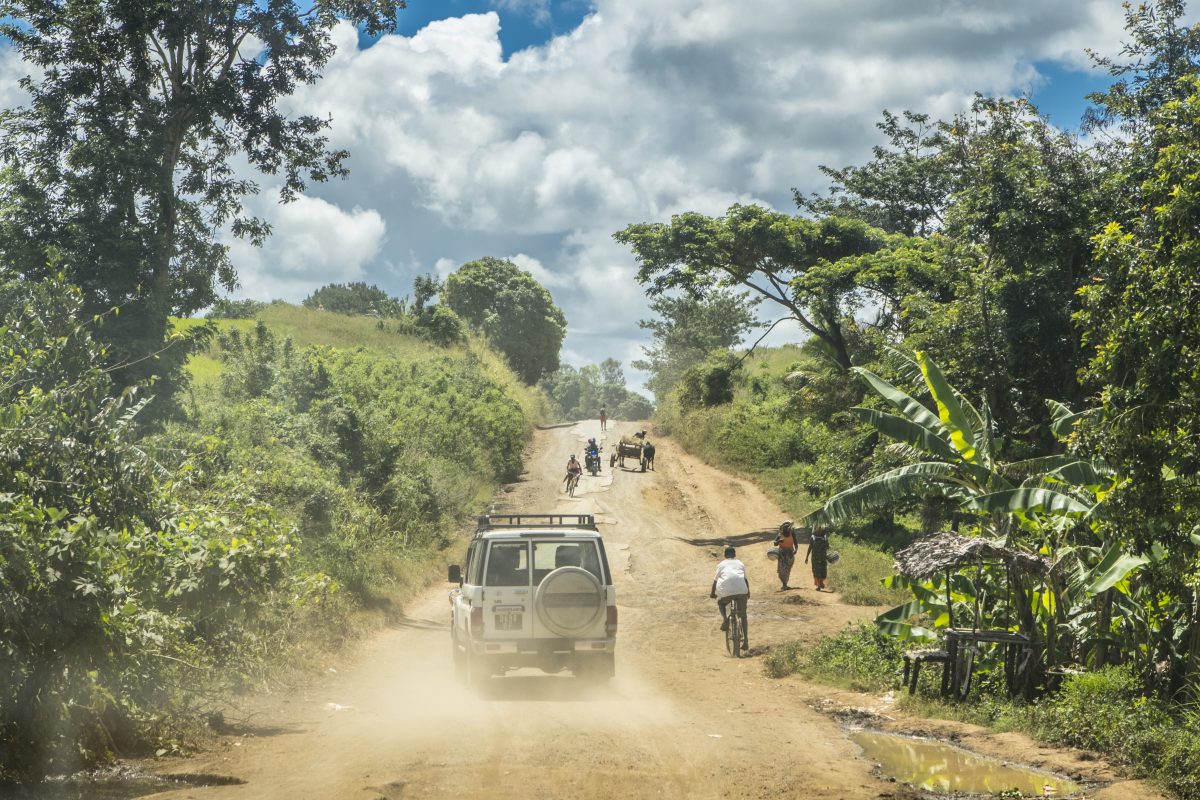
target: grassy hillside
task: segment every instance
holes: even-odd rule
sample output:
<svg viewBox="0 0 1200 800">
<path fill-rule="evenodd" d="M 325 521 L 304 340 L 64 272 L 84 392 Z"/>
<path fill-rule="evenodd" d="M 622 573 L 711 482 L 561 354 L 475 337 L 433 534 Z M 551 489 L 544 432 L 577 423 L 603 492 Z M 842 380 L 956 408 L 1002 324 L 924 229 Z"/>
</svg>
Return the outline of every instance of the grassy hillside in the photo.
<svg viewBox="0 0 1200 800">
<path fill-rule="evenodd" d="M 517 380 L 502 358 L 476 338 L 448 348 L 397 331 L 391 321 L 337 314 L 278 303 L 263 308 L 255 320 L 219 320 L 213 345 L 188 363 L 193 380 L 188 421 L 172 425 L 158 440 L 163 452 L 188 451 L 188 481 L 198 495 L 244 492 L 264 500 L 298 531 L 295 559 L 305 571 L 328 578 L 336 591 L 350 593 L 356 602 L 405 590 L 424 575 L 463 518 L 479 510 L 499 483 L 519 475 L 521 450 L 531 426 L 545 415 L 545 396 Z M 179 320 L 180 329 L 205 323 L 199 320 Z"/>
<path fill-rule="evenodd" d="M 253 331 L 258 321 L 262 321 L 279 339 L 290 338 L 297 347 L 322 346 L 346 350 L 361 348 L 412 363 L 447 357 L 478 358 L 482 371 L 514 395 L 531 421 L 540 421 L 549 415 L 547 399 L 542 392 L 519 381 L 502 356 L 477 336 L 469 335 L 467 345 L 442 348 L 434 346 L 426 339 L 397 332 L 397 326 L 388 321 L 368 317 L 343 315 L 279 302 L 264 306 L 254 319 L 224 320 L 178 319 L 173 322 L 177 329 L 185 330 L 213 323 L 221 332 L 235 329 L 245 333 Z M 197 388 L 215 382 L 220 371 L 219 345 L 208 352 L 194 355 L 189 359 L 188 370 Z"/>
</svg>

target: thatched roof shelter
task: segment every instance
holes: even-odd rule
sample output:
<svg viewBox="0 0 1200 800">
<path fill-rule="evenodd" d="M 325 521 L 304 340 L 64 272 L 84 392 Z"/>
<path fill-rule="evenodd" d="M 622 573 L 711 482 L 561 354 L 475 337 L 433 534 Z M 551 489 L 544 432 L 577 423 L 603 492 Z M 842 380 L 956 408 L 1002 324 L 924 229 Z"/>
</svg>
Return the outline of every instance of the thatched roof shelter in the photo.
<svg viewBox="0 0 1200 800">
<path fill-rule="evenodd" d="M 988 562 L 1002 562 L 1013 571 L 1041 576 L 1046 574 L 1050 567 L 1049 561 L 1041 556 L 998 545 L 982 537 L 966 537 L 950 532 L 942 531 L 923 537 L 895 554 L 896 569 L 899 573 L 918 580 L 924 580 L 944 571 L 957 569 L 963 566 Z"/>
</svg>

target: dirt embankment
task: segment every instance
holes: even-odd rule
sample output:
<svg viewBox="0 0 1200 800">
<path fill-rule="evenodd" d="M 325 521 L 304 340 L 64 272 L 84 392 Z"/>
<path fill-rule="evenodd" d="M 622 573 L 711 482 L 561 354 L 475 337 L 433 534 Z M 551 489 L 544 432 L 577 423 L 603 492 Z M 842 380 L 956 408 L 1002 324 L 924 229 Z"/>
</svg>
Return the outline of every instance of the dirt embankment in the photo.
<svg viewBox="0 0 1200 800">
<path fill-rule="evenodd" d="M 1095 779 L 1112 779 L 1103 768 L 1069 753 L 1040 748 L 1019 736 L 991 736 L 971 727 L 903 719 L 887 699 L 835 692 L 794 679 L 772 680 L 764 676 L 758 656 L 767 645 L 794 638 L 814 639 L 871 614 L 873 610 L 842 605 L 835 594 L 819 594 L 808 588 L 782 594 L 765 552 L 782 513 L 757 488 L 681 453 L 667 440 L 658 440 L 657 469 L 647 473 L 608 469 L 595 479 L 585 475 L 575 499 L 561 494 L 562 466 L 588 436 L 600 436 L 597 424 L 537 431 L 524 478 L 498 497 L 496 511 L 595 513 L 602 528 L 619 593 L 618 675 L 609 687 L 584 689 L 569 675 L 546 676 L 530 670 L 497 679 L 480 695 L 454 681 L 449 649 L 447 585 L 433 586 L 410 607 L 407 617 L 289 696 L 262 697 L 248 726 L 196 759 L 157 763 L 160 771 L 236 777 L 242 784 L 178 790 L 156 796 L 173 800 L 379 798 L 469 797 L 710 798 L 905 798 L 919 795 L 876 777 L 831 710 L 869 707 L 881 726 L 953 734 L 980 751 Z M 707 595 L 715 564 L 725 543 L 736 545 L 751 574 L 750 659 L 734 660 L 725 655 L 714 604 Z M 1105 790 L 1110 797 L 1155 796 L 1128 783 Z M 607 434 L 610 443 L 634 428 L 616 425 Z M 800 563 L 791 584 L 811 586 Z"/>
</svg>

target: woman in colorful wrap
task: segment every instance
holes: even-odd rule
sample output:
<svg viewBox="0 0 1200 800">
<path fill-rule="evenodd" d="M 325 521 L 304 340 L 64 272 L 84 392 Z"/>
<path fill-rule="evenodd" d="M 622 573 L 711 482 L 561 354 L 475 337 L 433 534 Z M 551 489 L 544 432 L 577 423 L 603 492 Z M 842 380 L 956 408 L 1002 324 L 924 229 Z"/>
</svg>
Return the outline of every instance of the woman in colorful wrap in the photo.
<svg viewBox="0 0 1200 800">
<path fill-rule="evenodd" d="M 827 575 L 828 533 L 822 528 L 814 525 L 811 530 L 809 543 L 804 562 L 809 563 L 811 557 L 811 566 L 814 584 L 817 591 L 824 591 Z"/>
<path fill-rule="evenodd" d="M 781 591 L 785 591 L 791 588 L 788 583 L 798 549 L 793 523 L 789 520 L 782 523 L 773 544 L 778 548 L 777 571 L 781 586 Z"/>
</svg>

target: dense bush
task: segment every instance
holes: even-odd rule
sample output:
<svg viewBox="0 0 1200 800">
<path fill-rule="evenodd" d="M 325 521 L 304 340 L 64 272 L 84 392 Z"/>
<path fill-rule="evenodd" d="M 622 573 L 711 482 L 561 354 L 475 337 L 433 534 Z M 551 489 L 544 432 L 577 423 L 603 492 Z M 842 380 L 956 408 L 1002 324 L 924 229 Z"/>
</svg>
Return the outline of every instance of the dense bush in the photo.
<svg viewBox="0 0 1200 800">
<path fill-rule="evenodd" d="M 78 292 L 56 280 L 43 284 L 0 279 L 0 528 L 0 781 L 66 772 L 115 754 L 135 754 L 178 737 L 217 689 L 241 683 L 297 645 L 298 623 L 330 627 L 345 620 L 343 610 L 365 594 L 389 591 L 401 577 L 422 569 L 461 519 L 495 484 L 519 475 L 528 422 L 512 376 L 488 353 L 433 349 L 419 341 L 361 327 L 329 334 L 385 345 L 380 349 L 295 346 L 260 322 L 253 327 L 228 323 L 204 366 L 210 380 L 195 387 L 190 419 L 171 421 L 149 437 L 136 425 L 143 389 L 116 392 L 91 329 L 103 320 L 80 322 Z"/>
<path fill-rule="evenodd" d="M 206 316 L 210 319 L 252 319 L 268 304 L 250 299 L 235 300 L 226 298 L 218 298 L 211 306 Z"/>
<path fill-rule="evenodd" d="M 175 702 L 181 664 L 193 671 L 223 663 L 255 629 L 249 614 L 269 604 L 289 579 L 290 530 L 271 510 L 245 496 L 231 495 L 220 509 L 203 502 L 180 504 L 176 478 L 148 459 L 137 441 L 135 393 L 115 393 L 90 326 L 79 322 L 80 293 L 56 280 L 37 284 L 9 281 L 0 286 L 4 315 L 0 338 L 0 483 L 6 490 L 0 497 L 0 779 L 67 771 L 119 749 L 132 751 L 162 729 Z"/>
<path fill-rule="evenodd" d="M 218 355 L 225 368 L 215 386 L 199 391 L 196 421 L 169 429 L 157 443 L 162 452 L 194 452 L 198 439 L 206 442 L 206 458 L 191 461 L 190 484 L 198 496 L 219 495 L 241 482 L 298 526 L 297 558 L 310 569 L 328 574 L 356 594 L 368 593 L 392 582 L 398 560 L 445 543 L 448 530 L 488 487 L 519 476 L 527 423 L 519 402 L 469 354 L 408 359 L 369 349 L 343 350 L 319 346 L 297 348 L 288 338 L 281 341 L 261 322 L 247 335 L 233 327 L 220 335 Z"/>
<path fill-rule="evenodd" d="M 807 647 L 799 642 L 786 643 L 772 648 L 764 662 L 767 673 L 773 677 L 780 677 L 797 672 L 830 683 L 866 691 L 890 689 L 899 681 L 902 651 L 900 643 L 895 639 L 882 633 L 873 625 L 860 624 L 843 630 L 834 636 L 825 638 L 814 645 Z"/>
</svg>

